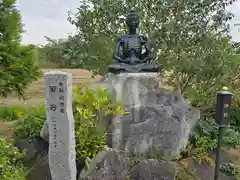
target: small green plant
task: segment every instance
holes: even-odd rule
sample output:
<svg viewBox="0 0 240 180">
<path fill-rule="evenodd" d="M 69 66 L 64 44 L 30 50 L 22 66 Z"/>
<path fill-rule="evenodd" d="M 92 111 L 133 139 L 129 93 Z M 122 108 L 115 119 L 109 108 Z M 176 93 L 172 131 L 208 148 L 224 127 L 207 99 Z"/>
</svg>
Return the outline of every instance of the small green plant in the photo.
<svg viewBox="0 0 240 180">
<path fill-rule="evenodd" d="M 24 115 L 24 109 L 18 106 L 2 106 L 4 107 L 0 107 L 0 120 L 5 121 L 11 121 L 16 120 L 20 118 Z"/>
<path fill-rule="evenodd" d="M 208 153 L 215 149 L 217 145 L 218 127 L 219 126 L 215 123 L 214 119 L 207 119 L 203 120 L 200 120 L 195 127 L 194 131 L 192 133 L 192 138 L 190 143 L 187 149 L 190 153 L 194 160 L 195 160 L 199 163 L 201 163 L 206 162 L 213 166 L 213 160 L 209 157 Z M 234 147 L 240 143 L 239 139 L 240 139 L 240 133 L 230 126 L 224 129 L 222 136 L 223 146 Z"/>
<path fill-rule="evenodd" d="M 213 120 L 207 120 L 200 120 L 195 127 L 195 128 L 192 134 L 192 140 L 188 147 L 191 155 L 196 162 L 200 164 L 203 163 L 208 163 L 212 165 L 213 163 L 211 159 L 209 158 L 208 153 L 213 150 L 216 146 L 217 142 L 217 129 L 218 127 Z"/>
<path fill-rule="evenodd" d="M 221 173 L 222 172 L 230 176 L 233 176 L 237 179 L 235 180 L 240 180 L 240 166 L 238 166 L 234 164 L 230 163 L 227 163 L 220 166 Z"/>
<path fill-rule="evenodd" d="M 19 152 L 17 148 L 13 146 L 11 142 L 8 140 L 4 139 L 0 139 L 0 179 L 5 180 L 25 180 L 25 169 L 21 160 L 23 158 L 24 154 Z"/>
<path fill-rule="evenodd" d="M 36 108 L 32 109 L 29 113 L 25 115 L 14 124 L 14 129 L 13 133 L 15 137 L 25 139 L 29 139 L 27 140 L 32 141 L 36 139 L 36 137 L 39 137 L 42 126 L 46 118 L 46 109 L 44 105 L 41 105 Z"/>
<path fill-rule="evenodd" d="M 80 86 L 74 89 L 73 102 L 73 109 L 75 122 L 76 144 L 76 150 L 78 161 L 83 162 L 87 166 L 90 159 L 94 157 L 106 144 L 106 135 L 104 129 L 104 127 L 100 125 L 105 119 L 105 118 L 110 116 L 113 117 L 117 115 L 124 114 L 125 112 L 121 107 L 119 103 L 111 101 L 111 94 L 106 93 L 103 88 L 94 89 L 84 88 Z"/>
<path fill-rule="evenodd" d="M 189 180 L 189 174 L 183 169 L 185 168 L 178 168 L 176 174 L 176 178 L 175 176 L 176 180 Z"/>
</svg>

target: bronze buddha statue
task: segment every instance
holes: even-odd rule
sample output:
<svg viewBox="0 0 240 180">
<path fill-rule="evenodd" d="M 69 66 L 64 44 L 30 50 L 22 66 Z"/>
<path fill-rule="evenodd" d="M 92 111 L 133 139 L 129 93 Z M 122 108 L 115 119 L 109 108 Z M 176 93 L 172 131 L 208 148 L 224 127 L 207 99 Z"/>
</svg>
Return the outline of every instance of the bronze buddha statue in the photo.
<svg viewBox="0 0 240 180">
<path fill-rule="evenodd" d="M 136 31 L 139 25 L 140 20 L 138 15 L 133 9 L 128 15 L 126 21 L 129 30 L 129 34 L 123 36 L 119 38 L 116 44 L 114 51 L 114 57 L 116 61 L 116 64 L 110 65 L 108 68 L 109 72 L 113 73 L 130 72 L 158 72 L 160 68 L 156 65 L 152 65 L 151 62 L 151 54 L 147 41 L 147 37 L 140 35 L 138 35 Z M 142 52 L 144 48 L 145 52 Z"/>
</svg>

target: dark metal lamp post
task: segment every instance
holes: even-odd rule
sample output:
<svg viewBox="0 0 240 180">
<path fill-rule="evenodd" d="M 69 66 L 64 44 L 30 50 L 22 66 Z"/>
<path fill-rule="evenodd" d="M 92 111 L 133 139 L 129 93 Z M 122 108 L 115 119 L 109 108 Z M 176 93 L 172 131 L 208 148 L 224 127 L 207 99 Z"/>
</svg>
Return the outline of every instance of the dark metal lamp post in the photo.
<svg viewBox="0 0 240 180">
<path fill-rule="evenodd" d="M 214 180 L 218 180 L 219 176 L 220 166 L 220 153 L 222 136 L 222 132 L 225 125 L 227 125 L 228 121 L 228 118 L 231 110 L 232 94 L 232 93 L 225 91 L 217 94 L 217 98 L 216 113 L 216 123 L 218 124 L 219 128 L 218 139 L 216 152 L 215 169 L 215 173 Z"/>
</svg>

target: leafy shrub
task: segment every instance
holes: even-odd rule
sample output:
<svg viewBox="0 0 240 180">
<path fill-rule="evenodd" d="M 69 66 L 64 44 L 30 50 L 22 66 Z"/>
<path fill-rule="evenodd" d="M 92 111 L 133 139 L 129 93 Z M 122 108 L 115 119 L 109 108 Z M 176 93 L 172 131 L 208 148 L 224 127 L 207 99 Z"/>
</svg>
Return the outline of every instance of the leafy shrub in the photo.
<svg viewBox="0 0 240 180">
<path fill-rule="evenodd" d="M 192 137 L 190 144 L 188 146 L 188 151 L 190 151 L 191 155 L 196 161 L 200 163 L 204 161 L 206 161 L 212 163 L 208 156 L 208 153 L 215 149 L 217 146 L 218 126 L 215 122 L 214 119 L 206 119 L 204 120 L 200 120 L 197 124 L 194 130 L 191 135 Z M 226 127 L 223 132 L 222 135 L 222 140 L 223 146 L 234 147 L 239 144 L 240 144 L 240 136 L 239 132 L 235 130 L 235 128 L 230 127 Z"/>
<path fill-rule="evenodd" d="M 99 151 L 105 146 L 106 142 L 105 134 L 104 129 L 100 124 L 100 122 L 103 122 L 107 116 L 113 117 L 120 114 L 123 114 L 124 112 L 119 103 L 111 102 L 111 94 L 106 93 L 103 88 L 99 88 L 94 90 L 92 89 L 84 88 L 81 86 L 75 89 L 73 99 L 74 108 L 73 109 L 75 122 L 76 144 L 76 150 L 78 161 L 83 162 L 87 165 L 89 160 L 96 155 L 98 151 Z"/>
<path fill-rule="evenodd" d="M 42 126 L 46 118 L 46 109 L 44 105 L 41 105 L 36 108 L 32 109 L 29 113 L 25 115 L 15 123 L 13 133 L 15 137 L 20 138 L 27 139 L 30 141 L 35 140 L 37 136 L 38 137 L 39 137 Z"/>
<path fill-rule="evenodd" d="M 7 140 L 3 139 L 0 139 L 0 179 L 9 180 L 25 180 L 25 169 L 21 161 L 22 157 L 23 159 L 23 154 L 19 152 L 17 148 L 13 146 L 11 142 Z"/>
<path fill-rule="evenodd" d="M 7 121 L 11 121 L 16 120 L 22 117 L 24 113 L 24 109 L 18 106 L 2 106 L 4 107 L 0 107 L 0 120 Z"/>
</svg>

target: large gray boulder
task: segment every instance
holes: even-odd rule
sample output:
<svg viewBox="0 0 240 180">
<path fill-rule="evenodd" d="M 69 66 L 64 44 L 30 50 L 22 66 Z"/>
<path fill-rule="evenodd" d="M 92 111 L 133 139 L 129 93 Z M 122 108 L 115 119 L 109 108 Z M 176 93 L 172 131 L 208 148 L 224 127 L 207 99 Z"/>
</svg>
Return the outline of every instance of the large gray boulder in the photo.
<svg viewBox="0 0 240 180">
<path fill-rule="evenodd" d="M 173 92 L 163 87 L 159 83 L 160 81 L 157 73 L 123 73 L 118 75 L 108 74 L 96 85 L 103 87 L 114 95 L 114 101 L 120 101 L 123 105 L 128 114 L 119 116 L 112 119 L 111 128 L 112 126 L 111 132 L 107 134 L 112 140 L 109 146 L 115 149 L 127 152 L 136 153 L 148 153 L 153 151 L 162 152 L 164 159 L 170 159 L 179 154 L 182 149 L 184 149 L 187 144 L 190 132 L 192 128 L 200 117 L 200 111 L 187 103 L 179 92 Z"/>
<path fill-rule="evenodd" d="M 176 164 L 173 162 L 167 162 L 151 159 L 147 159 L 141 161 L 133 167 L 133 168 L 129 174 L 129 179 L 136 180 L 175 180 L 176 174 Z"/>
<path fill-rule="evenodd" d="M 129 179 L 136 180 L 175 180 L 176 170 L 176 165 L 172 162 L 166 162 L 150 159 L 143 159 L 134 157 L 131 157 L 126 154 L 121 152 L 117 152 L 116 150 L 105 148 L 103 151 L 99 152 L 97 156 L 90 162 L 89 167 L 82 171 L 78 180 L 125 180 Z"/>
<path fill-rule="evenodd" d="M 100 151 L 97 155 L 89 164 L 89 166 L 84 169 L 83 170 L 80 175 L 79 180 L 114 180 L 112 179 L 121 180 L 125 180 L 128 174 L 128 161 L 125 157 L 113 150 L 106 147 L 104 150 Z"/>
</svg>

